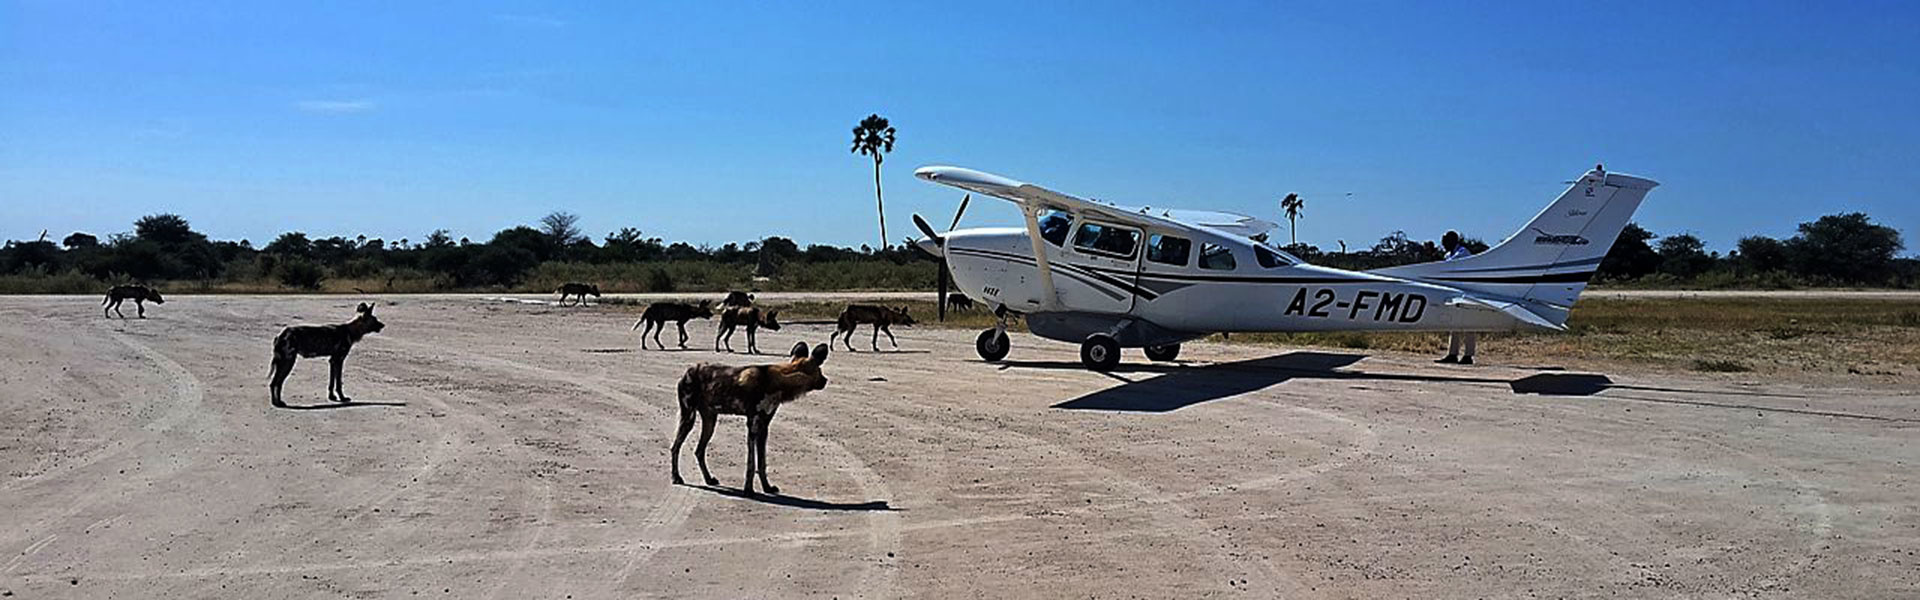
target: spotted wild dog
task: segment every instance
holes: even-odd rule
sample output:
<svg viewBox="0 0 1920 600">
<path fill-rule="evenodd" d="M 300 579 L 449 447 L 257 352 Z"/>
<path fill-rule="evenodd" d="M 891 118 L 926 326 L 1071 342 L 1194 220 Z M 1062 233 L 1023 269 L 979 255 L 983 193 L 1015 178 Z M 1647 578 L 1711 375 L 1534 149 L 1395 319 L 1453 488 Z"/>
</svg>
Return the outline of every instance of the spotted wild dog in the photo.
<svg viewBox="0 0 1920 600">
<path fill-rule="evenodd" d="M 286 407 L 281 398 L 282 385 L 299 357 L 314 358 L 325 356 L 330 358 L 328 399 L 343 403 L 352 401 L 345 395 L 342 384 L 342 366 L 353 345 L 367 334 L 380 332 L 385 326 L 373 314 L 374 305 L 362 302 L 356 309 L 358 315 L 348 323 L 334 325 L 307 325 L 286 327 L 274 340 L 271 387 L 272 406 Z"/>
<path fill-rule="evenodd" d="M 136 302 L 138 318 L 144 318 L 144 301 L 152 301 L 158 304 L 164 304 L 164 300 L 157 291 L 147 287 L 138 285 L 119 285 L 111 287 L 103 301 L 103 317 L 111 318 L 112 314 L 117 314 L 124 319 L 124 314 L 120 312 L 120 306 L 123 301 L 130 299 Z"/>
<path fill-rule="evenodd" d="M 675 322 L 678 328 L 680 348 L 685 349 L 689 337 L 685 330 L 685 325 L 688 320 L 696 318 L 707 319 L 714 315 L 711 306 L 711 300 L 704 300 L 696 304 L 673 302 L 659 302 L 649 305 L 635 324 L 633 329 L 639 330 L 644 323 L 647 329 L 642 331 L 642 349 L 647 348 L 645 343 L 650 331 L 657 348 L 666 349 L 658 338 L 667 321 Z"/>
<path fill-rule="evenodd" d="M 736 306 L 752 306 L 754 301 L 753 294 L 740 291 L 730 291 L 727 295 L 721 302 L 720 306 L 724 308 Z"/>
<path fill-rule="evenodd" d="M 672 482 L 684 484 L 678 468 L 679 451 L 698 415 L 702 428 L 695 455 L 707 485 L 717 485 L 706 464 L 705 453 L 718 414 L 742 415 L 747 417 L 747 470 L 743 490 L 753 494 L 753 477 L 757 471 L 764 492 L 777 495 L 779 489 L 768 481 L 766 469 L 766 446 L 769 426 L 779 406 L 826 387 L 828 381 L 820 369 L 830 352 L 827 344 L 817 344 L 809 352 L 806 342 L 798 342 L 786 363 L 770 365 L 732 366 L 704 362 L 689 368 L 678 383 L 679 423 L 672 449 Z"/>
<path fill-rule="evenodd" d="M 564 283 L 557 291 L 560 295 L 560 304 L 565 307 L 568 296 L 577 296 L 577 304 L 585 305 L 588 294 L 598 299 L 601 295 L 598 285 L 576 282 Z"/>
<path fill-rule="evenodd" d="M 749 354 L 757 354 L 756 331 L 761 328 L 776 331 L 780 329 L 780 325 L 777 321 L 777 309 L 770 310 L 750 306 L 727 308 L 721 312 L 715 348 L 719 352 L 724 339 L 726 352 L 733 352 L 730 341 L 736 327 L 745 326 Z"/>
<path fill-rule="evenodd" d="M 916 323 L 904 307 L 897 308 L 873 305 L 850 304 L 839 317 L 836 331 L 830 338 L 829 345 L 836 338 L 841 338 L 849 351 L 855 351 L 850 342 L 851 336 L 856 328 L 862 324 L 872 324 L 874 328 L 872 346 L 873 350 L 878 351 L 877 338 L 884 331 L 895 349 L 899 347 L 890 330 L 890 325 L 897 324 L 910 327 Z"/>
<path fill-rule="evenodd" d="M 952 311 L 969 310 L 975 308 L 976 304 L 971 298 L 963 294 L 957 293 L 950 293 L 947 299 L 948 310 Z"/>
</svg>

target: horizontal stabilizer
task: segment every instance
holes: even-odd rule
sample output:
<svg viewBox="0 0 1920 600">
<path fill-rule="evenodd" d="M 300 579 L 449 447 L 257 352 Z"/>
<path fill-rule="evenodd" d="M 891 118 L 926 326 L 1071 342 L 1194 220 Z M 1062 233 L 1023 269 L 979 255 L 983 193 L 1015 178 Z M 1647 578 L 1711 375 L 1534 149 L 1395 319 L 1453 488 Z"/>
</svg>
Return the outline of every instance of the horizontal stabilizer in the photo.
<svg viewBox="0 0 1920 600">
<path fill-rule="evenodd" d="M 1520 322 L 1534 327 L 1551 331 L 1566 331 L 1565 326 L 1539 314 L 1518 303 L 1464 296 L 1457 296 L 1446 304 L 1453 306 L 1499 311 Z"/>
</svg>

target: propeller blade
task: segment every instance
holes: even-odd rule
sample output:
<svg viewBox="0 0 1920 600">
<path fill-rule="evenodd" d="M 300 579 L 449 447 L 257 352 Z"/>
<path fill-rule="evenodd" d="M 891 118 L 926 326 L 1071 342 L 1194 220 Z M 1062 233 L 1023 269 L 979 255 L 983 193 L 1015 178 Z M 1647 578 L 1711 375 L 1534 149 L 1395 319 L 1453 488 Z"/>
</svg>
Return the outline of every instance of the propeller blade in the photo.
<svg viewBox="0 0 1920 600">
<path fill-rule="evenodd" d="M 950 231 L 956 228 L 970 201 L 970 194 L 966 194 L 963 199 L 958 208 L 948 231 Z"/>
<path fill-rule="evenodd" d="M 921 217 L 916 213 L 912 215 L 912 221 L 920 231 L 926 235 L 928 239 L 934 240 L 937 243 L 944 244 L 943 238 L 933 230 L 933 228 Z"/>
</svg>

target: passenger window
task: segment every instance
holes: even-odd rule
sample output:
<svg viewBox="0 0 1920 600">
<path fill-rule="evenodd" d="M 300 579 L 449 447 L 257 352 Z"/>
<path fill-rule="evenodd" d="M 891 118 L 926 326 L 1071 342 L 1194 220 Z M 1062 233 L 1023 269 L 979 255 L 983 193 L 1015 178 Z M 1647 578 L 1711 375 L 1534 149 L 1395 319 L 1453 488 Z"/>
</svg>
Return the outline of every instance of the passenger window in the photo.
<svg viewBox="0 0 1920 600">
<path fill-rule="evenodd" d="M 1191 248 L 1190 240 L 1178 237 L 1161 234 L 1152 234 L 1149 238 L 1146 259 L 1153 262 L 1177 266 L 1187 266 Z"/>
<path fill-rule="evenodd" d="M 1236 262 L 1233 255 L 1227 247 L 1209 243 L 1203 243 L 1200 250 L 1199 264 L 1202 269 L 1221 270 L 1232 270 L 1236 268 Z"/>
<path fill-rule="evenodd" d="M 1139 232 L 1108 225 L 1088 222 L 1082 224 L 1074 238 L 1075 247 L 1084 252 L 1109 255 L 1129 259 L 1134 257 L 1139 240 Z"/>
<path fill-rule="evenodd" d="M 1067 213 L 1060 211 L 1054 211 L 1039 219 L 1039 228 L 1043 239 L 1057 247 L 1061 246 L 1065 242 L 1071 223 L 1071 218 Z"/>
<path fill-rule="evenodd" d="M 1275 253 L 1264 247 L 1256 245 L 1255 248 L 1256 257 L 1260 265 L 1265 268 L 1275 268 L 1289 266 L 1290 263 Z"/>
</svg>

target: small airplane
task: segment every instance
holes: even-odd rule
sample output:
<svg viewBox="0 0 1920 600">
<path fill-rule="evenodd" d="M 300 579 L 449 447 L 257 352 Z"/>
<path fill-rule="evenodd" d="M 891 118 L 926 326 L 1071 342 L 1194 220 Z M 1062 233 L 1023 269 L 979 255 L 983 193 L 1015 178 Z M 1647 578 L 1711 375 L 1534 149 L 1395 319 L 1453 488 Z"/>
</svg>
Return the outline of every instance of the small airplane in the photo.
<svg viewBox="0 0 1920 600">
<path fill-rule="evenodd" d="M 1150 361 L 1173 361 L 1183 342 L 1220 332 L 1397 331 L 1496 332 L 1522 330 L 1564 330 L 1571 307 L 1626 224 L 1656 182 L 1594 167 L 1516 233 L 1479 255 L 1361 272 L 1316 266 L 1256 239 L 1275 224 L 1232 213 L 1118 207 L 1083 199 L 1005 177 L 958 167 L 929 165 L 914 172 L 921 179 L 1012 202 L 1024 215 L 1025 228 L 968 228 L 938 234 L 916 214 L 913 222 L 927 237 L 912 243 L 945 262 L 958 288 L 993 310 L 999 322 L 976 337 L 976 352 L 988 362 L 1002 360 L 1011 349 L 1006 331 L 1008 315 L 1025 315 L 1030 332 L 1044 339 L 1080 343 L 1085 367 L 1103 372 L 1117 366 L 1122 348 L 1142 348 Z"/>
</svg>

